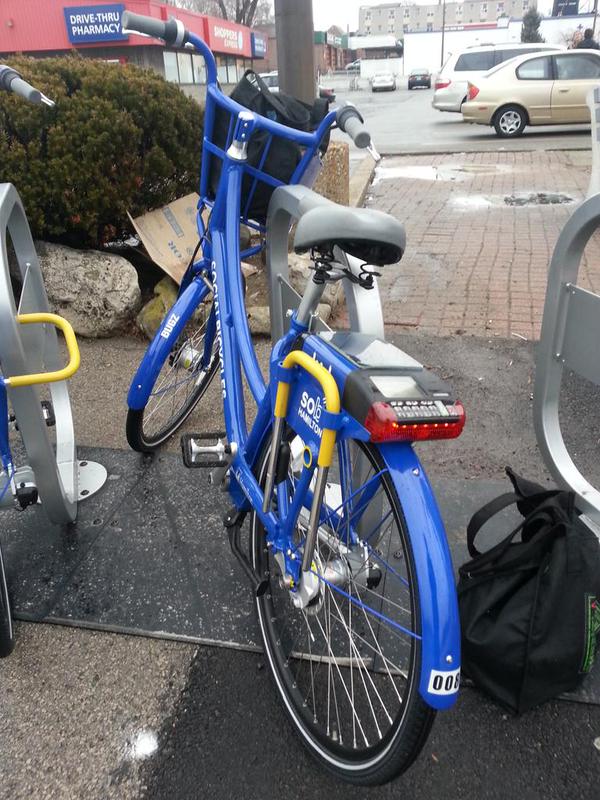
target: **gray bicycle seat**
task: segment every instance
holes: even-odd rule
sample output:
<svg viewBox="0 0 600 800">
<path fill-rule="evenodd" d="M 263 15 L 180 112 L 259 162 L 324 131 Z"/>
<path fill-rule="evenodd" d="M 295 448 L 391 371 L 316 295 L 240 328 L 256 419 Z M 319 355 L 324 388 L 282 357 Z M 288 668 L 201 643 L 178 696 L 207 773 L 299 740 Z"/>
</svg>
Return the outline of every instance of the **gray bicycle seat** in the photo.
<svg viewBox="0 0 600 800">
<path fill-rule="evenodd" d="M 297 253 L 306 252 L 312 248 L 329 249 L 336 245 L 344 251 L 370 265 L 379 266 L 399 262 L 405 249 L 406 237 L 404 226 L 390 215 L 372 209 L 352 208 L 332 204 L 313 208 L 302 216 L 298 222 L 294 240 L 294 248 Z"/>
</svg>

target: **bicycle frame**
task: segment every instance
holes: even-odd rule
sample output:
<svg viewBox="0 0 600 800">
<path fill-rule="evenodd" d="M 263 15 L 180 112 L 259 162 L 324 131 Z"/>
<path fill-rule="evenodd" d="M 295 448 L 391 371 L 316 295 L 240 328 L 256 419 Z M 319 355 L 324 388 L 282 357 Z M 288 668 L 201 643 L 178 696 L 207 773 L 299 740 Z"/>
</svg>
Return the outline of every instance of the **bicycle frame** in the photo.
<svg viewBox="0 0 600 800">
<path fill-rule="evenodd" d="M 198 225 L 203 242 L 203 260 L 194 265 L 181 293 L 136 373 L 128 398 L 129 408 L 143 408 L 171 345 L 181 333 L 187 318 L 182 312 L 198 305 L 209 292 L 213 292 L 214 334 L 218 339 L 220 376 L 226 433 L 232 454 L 229 491 L 238 512 L 255 511 L 265 530 L 267 539 L 283 556 L 287 573 L 297 577 L 301 566 L 294 550 L 294 533 L 300 511 L 312 508 L 319 481 L 311 486 L 321 438 L 306 426 L 302 429 L 298 414 L 298 398 L 304 392 L 315 394 L 320 389 L 317 381 L 300 368 L 295 370 L 287 418 L 308 444 L 310 452 L 290 504 L 284 482 L 276 489 L 278 514 L 273 512 L 255 473 L 258 458 L 272 433 L 278 383 L 286 378 L 281 365 L 302 334 L 308 333 L 308 325 L 303 321 L 319 300 L 308 292 L 303 300 L 304 314 L 298 313 L 291 318 L 289 331 L 273 346 L 270 365 L 270 380 L 268 389 L 256 358 L 246 315 L 240 264 L 239 225 L 243 175 L 265 175 L 245 164 L 245 146 L 257 127 L 307 147 L 294 177 L 299 178 L 336 115 L 329 114 L 314 134 L 295 131 L 255 115 L 219 92 L 213 57 L 204 42 L 190 34 L 189 41 L 205 56 L 207 67 L 207 101 L 200 195 L 206 197 L 210 155 L 217 155 L 223 162 L 219 185 L 206 232 L 199 216 Z M 451 706 L 456 698 L 460 668 L 460 638 L 453 570 L 443 525 L 429 482 L 410 443 L 393 443 L 378 448 L 400 497 L 414 551 L 416 574 L 421 600 L 421 637 L 423 641 L 419 689 L 426 702 L 438 710 Z M 339 388 L 354 365 L 340 356 L 337 360 L 327 342 L 308 336 L 309 354 L 331 372 Z M 219 150 L 210 140 L 217 104 L 237 116 L 226 152 Z M 370 433 L 344 412 L 337 415 L 324 412 L 329 417 L 325 428 L 334 426 L 338 443 L 350 438 L 367 441 Z M 250 432 L 246 422 L 242 369 L 257 406 L 256 418 Z M 328 518 L 337 511 L 326 509 Z"/>
</svg>

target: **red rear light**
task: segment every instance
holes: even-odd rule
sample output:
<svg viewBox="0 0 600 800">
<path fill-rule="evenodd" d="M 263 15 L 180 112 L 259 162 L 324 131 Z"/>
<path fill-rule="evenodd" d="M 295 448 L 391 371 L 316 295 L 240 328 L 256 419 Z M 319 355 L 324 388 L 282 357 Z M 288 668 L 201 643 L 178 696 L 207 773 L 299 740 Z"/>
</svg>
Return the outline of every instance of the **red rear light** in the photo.
<svg viewBox="0 0 600 800">
<path fill-rule="evenodd" d="M 435 84 L 435 90 L 440 89 L 447 88 L 451 83 L 451 81 L 446 79 L 436 79 Z"/>
<path fill-rule="evenodd" d="M 399 419 L 391 405 L 384 402 L 377 402 L 372 405 L 367 415 L 365 426 L 370 433 L 370 441 L 375 442 L 402 441 L 417 441 L 455 438 L 460 435 L 464 427 L 466 417 L 463 404 L 457 401 L 451 406 L 446 406 L 450 415 L 448 419 L 438 418 L 434 421 L 406 421 Z"/>
<path fill-rule="evenodd" d="M 470 101 L 474 100 L 479 93 L 479 88 L 474 85 L 469 83 L 468 86 L 468 98 Z"/>
</svg>

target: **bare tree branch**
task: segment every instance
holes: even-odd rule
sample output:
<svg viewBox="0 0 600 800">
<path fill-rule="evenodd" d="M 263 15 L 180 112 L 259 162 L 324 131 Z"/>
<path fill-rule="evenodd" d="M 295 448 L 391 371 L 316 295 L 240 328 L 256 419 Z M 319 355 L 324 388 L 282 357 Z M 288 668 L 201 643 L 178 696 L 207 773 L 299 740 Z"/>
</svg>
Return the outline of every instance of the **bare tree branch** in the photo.
<svg viewBox="0 0 600 800">
<path fill-rule="evenodd" d="M 169 4 L 178 7 L 204 14 L 217 15 L 227 20 L 233 20 L 241 24 L 251 27 L 258 12 L 261 22 L 272 21 L 272 0 L 166 0 Z"/>
</svg>

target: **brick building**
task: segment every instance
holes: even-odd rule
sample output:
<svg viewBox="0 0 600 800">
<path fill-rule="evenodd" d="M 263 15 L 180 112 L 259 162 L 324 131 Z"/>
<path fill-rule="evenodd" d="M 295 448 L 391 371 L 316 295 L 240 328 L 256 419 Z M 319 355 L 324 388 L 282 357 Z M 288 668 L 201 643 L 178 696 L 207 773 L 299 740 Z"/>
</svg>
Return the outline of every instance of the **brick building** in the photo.
<svg viewBox="0 0 600 800">
<path fill-rule="evenodd" d="M 402 39 L 404 33 L 440 30 L 442 26 L 443 6 L 440 1 L 426 5 L 390 3 L 373 6 L 361 6 L 359 10 L 359 35 L 375 35 L 392 34 L 397 39 Z M 483 23 L 495 23 L 499 17 L 521 17 L 529 7 L 535 5 L 535 0 L 464 0 L 464 2 L 445 2 L 445 24 L 446 28 Z"/>
</svg>

